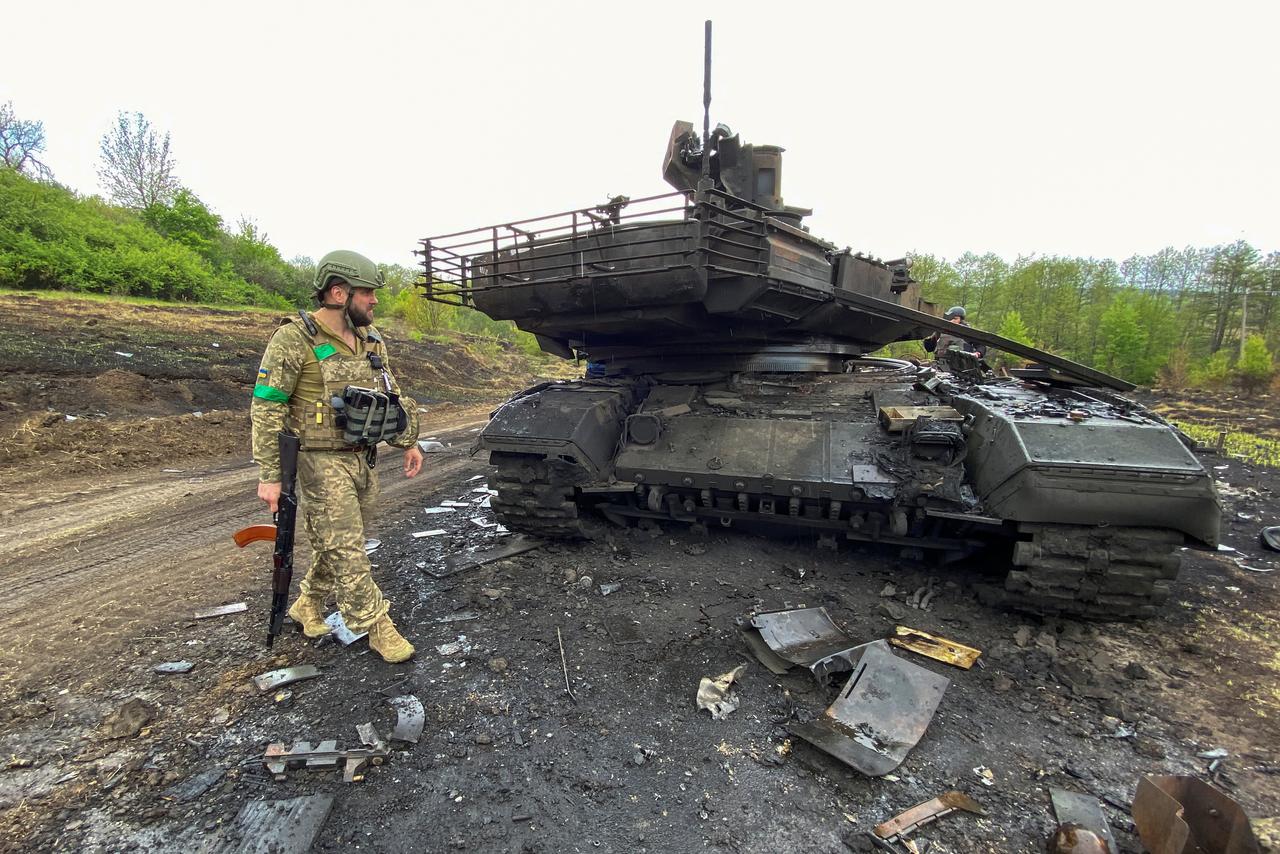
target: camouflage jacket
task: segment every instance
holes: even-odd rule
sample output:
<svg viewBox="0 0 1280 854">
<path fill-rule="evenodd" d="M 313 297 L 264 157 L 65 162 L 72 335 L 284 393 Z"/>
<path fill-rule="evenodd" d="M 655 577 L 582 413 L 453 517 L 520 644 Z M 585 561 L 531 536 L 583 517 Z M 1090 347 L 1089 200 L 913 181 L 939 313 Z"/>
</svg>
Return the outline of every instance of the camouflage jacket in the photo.
<svg viewBox="0 0 1280 854">
<path fill-rule="evenodd" d="M 339 335 L 333 333 L 310 314 L 311 327 L 300 316 L 282 321 L 270 340 L 260 365 L 251 405 L 252 443 L 254 460 L 260 467 L 260 481 L 269 483 L 281 480 L 277 433 L 286 428 L 302 437 L 302 451 L 338 448 L 344 445 L 329 398 L 347 384 L 383 388 L 383 372 L 374 368 L 368 356 L 380 356 L 391 392 L 398 395 L 408 417 L 408 427 L 389 444 L 406 449 L 415 445 L 419 434 L 417 404 L 402 393 L 390 369 L 385 344 L 374 326 L 355 328 L 356 350 L 352 350 Z"/>
</svg>

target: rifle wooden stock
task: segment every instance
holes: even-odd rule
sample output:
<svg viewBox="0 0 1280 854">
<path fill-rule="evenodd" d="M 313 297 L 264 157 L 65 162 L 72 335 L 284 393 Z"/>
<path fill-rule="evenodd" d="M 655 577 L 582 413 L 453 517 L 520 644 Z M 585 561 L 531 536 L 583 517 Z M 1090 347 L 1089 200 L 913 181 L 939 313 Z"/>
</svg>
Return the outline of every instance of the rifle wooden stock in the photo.
<svg viewBox="0 0 1280 854">
<path fill-rule="evenodd" d="M 252 542 L 267 541 L 275 542 L 277 531 L 275 524 L 259 524 L 246 527 L 237 531 L 233 535 L 233 540 L 238 547 L 243 548 Z"/>
</svg>

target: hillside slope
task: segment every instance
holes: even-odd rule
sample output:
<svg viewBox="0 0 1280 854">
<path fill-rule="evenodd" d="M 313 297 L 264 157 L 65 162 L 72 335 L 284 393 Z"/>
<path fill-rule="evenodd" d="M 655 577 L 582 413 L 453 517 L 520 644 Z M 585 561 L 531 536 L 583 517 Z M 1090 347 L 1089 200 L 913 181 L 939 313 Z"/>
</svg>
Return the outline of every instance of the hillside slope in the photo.
<svg viewBox="0 0 1280 854">
<path fill-rule="evenodd" d="M 260 355 L 282 313 L 5 292 L 8 308 L 0 318 L 0 486 L 68 474 L 83 474 L 215 456 L 248 457 L 248 405 Z M 416 342 L 390 322 L 380 320 L 389 340 L 393 370 L 411 397 L 431 409 L 492 404 L 535 379 L 538 369 L 560 371 L 559 364 L 534 365 L 526 355 L 490 339 L 456 337 Z"/>
</svg>

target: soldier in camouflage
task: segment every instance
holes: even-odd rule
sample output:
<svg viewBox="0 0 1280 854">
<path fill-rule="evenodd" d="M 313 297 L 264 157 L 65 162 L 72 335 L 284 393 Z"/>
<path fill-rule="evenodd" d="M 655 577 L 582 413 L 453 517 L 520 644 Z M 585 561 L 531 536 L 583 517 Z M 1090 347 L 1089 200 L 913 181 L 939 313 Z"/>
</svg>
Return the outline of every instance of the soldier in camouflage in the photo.
<svg viewBox="0 0 1280 854">
<path fill-rule="evenodd" d="M 287 612 L 311 638 L 331 632 L 324 620 L 326 600 L 333 594 L 346 626 L 356 633 L 369 632 L 369 645 L 388 662 L 402 662 L 413 656 L 414 647 L 400 635 L 388 615 L 388 603 L 373 579 L 363 543 L 380 487 L 373 465 L 378 440 L 404 449 L 403 472 L 413 478 L 422 468 L 416 403 L 403 395 L 388 367 L 386 345 L 372 323 L 377 291 L 385 283 L 374 262 L 354 252 L 342 250 L 326 254 L 317 267 L 315 282 L 318 310 L 285 320 L 272 336 L 260 365 L 251 408 L 253 454 L 261 472 L 257 495 L 275 512 L 282 488 L 277 433 L 284 428 L 300 436 L 297 485 L 304 528 L 314 551 L 312 565 L 300 585 L 300 595 Z M 382 401 L 382 409 L 364 407 L 369 400 Z"/>
<path fill-rule="evenodd" d="M 935 353 L 935 358 L 941 360 L 948 351 L 955 349 L 976 354 L 979 359 L 985 358 L 986 348 L 968 341 L 959 335 L 948 333 L 935 332 L 923 340 L 923 345 L 926 351 Z M 959 326 L 964 327 L 969 325 L 966 320 L 966 310 L 961 306 L 952 306 L 944 315 L 945 319 Z"/>
</svg>

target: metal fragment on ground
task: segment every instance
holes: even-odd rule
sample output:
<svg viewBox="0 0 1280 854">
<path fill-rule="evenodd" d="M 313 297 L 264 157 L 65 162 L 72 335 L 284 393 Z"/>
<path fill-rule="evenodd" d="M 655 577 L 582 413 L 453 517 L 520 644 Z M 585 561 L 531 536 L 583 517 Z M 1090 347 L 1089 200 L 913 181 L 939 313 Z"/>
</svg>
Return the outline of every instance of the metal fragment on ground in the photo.
<svg viewBox="0 0 1280 854">
<path fill-rule="evenodd" d="M 424 513 L 431 515 L 445 513 L 449 513 L 456 512 L 456 508 L 445 506 L 436 506 L 424 508 Z"/>
<path fill-rule="evenodd" d="M 367 722 L 363 724 L 357 725 L 356 730 L 362 744 L 370 748 L 377 750 L 381 749 L 385 747 L 385 743 L 372 722 Z"/>
<path fill-rule="evenodd" d="M 444 444 L 438 441 L 426 440 L 419 440 L 418 445 L 419 449 L 424 453 L 437 453 L 446 451 Z"/>
<path fill-rule="evenodd" d="M 335 769 L 342 763 L 344 782 L 357 782 L 363 779 L 365 767 L 370 764 L 381 765 L 390 752 L 386 747 L 376 748 L 369 747 L 345 749 L 339 749 L 336 740 L 325 740 L 313 747 L 310 742 L 300 741 L 288 748 L 282 743 L 269 744 L 263 757 L 264 765 L 278 782 L 286 778 L 288 769 L 301 766 L 308 770 L 320 770 Z"/>
<path fill-rule="evenodd" d="M 716 677 L 702 677 L 696 696 L 697 708 L 708 710 L 714 720 L 723 720 L 739 706 L 738 698 L 729 694 L 734 681 L 740 679 L 747 666 L 743 664 Z"/>
<path fill-rule="evenodd" d="M 367 636 L 368 632 L 353 633 L 346 625 L 339 610 L 327 615 L 324 622 L 332 629 L 331 636 L 345 647 Z"/>
<path fill-rule="evenodd" d="M 436 623 L 445 623 L 471 621 L 479 618 L 479 614 L 475 612 L 459 612 L 454 614 L 446 615 L 437 619 Z"/>
<path fill-rule="evenodd" d="M 367 554 L 371 553 L 381 547 L 381 541 L 377 539 L 371 538 L 365 541 L 364 545 L 364 549 Z"/>
<path fill-rule="evenodd" d="M 187 661 L 174 661 L 160 664 L 154 666 L 153 671 L 158 674 L 184 674 L 190 672 L 194 667 L 194 663 Z"/>
<path fill-rule="evenodd" d="M 463 508 L 470 507 L 472 503 L 467 502 L 452 500 L 441 501 L 440 506 L 444 508 Z"/>
<path fill-rule="evenodd" d="M 467 553 L 457 553 L 446 556 L 438 568 L 427 567 L 424 571 L 436 578 L 444 578 L 460 572 L 536 549 L 543 545 L 543 541 L 523 535 L 517 535 L 508 539 L 500 545 Z"/>
<path fill-rule="evenodd" d="M 216 767 L 202 771 L 174 784 L 161 793 L 162 798 L 180 803 L 187 803 L 197 799 L 221 780 L 225 774 L 225 769 Z"/>
<path fill-rule="evenodd" d="M 194 614 L 194 618 L 198 620 L 223 616 L 247 611 L 247 604 L 244 602 L 240 602 L 211 608 L 197 610 Z"/>
<path fill-rule="evenodd" d="M 607 596 L 621 589 L 622 587 L 622 582 L 603 582 L 599 587 L 600 591 L 603 596 Z"/>
<path fill-rule="evenodd" d="M 873 831 L 877 837 L 891 843 L 913 833 L 918 829 L 958 810 L 962 810 L 978 815 L 986 815 L 982 807 L 966 794 L 954 790 L 912 807 L 891 819 L 876 826 Z"/>
<path fill-rule="evenodd" d="M 312 795 L 290 799 L 269 801 L 263 800 L 247 802 L 240 810 L 233 824 L 223 828 L 200 849 L 201 854 L 307 854 L 318 839 L 332 808 L 334 797 L 330 795 Z"/>
<path fill-rule="evenodd" d="M 435 529 L 431 530 L 426 530 L 412 533 L 411 536 L 416 539 L 440 536 L 449 533 L 444 529 Z"/>
<path fill-rule="evenodd" d="M 1062 834 L 1065 843 L 1075 838 L 1077 847 L 1082 851 L 1087 851 L 1091 842 L 1086 834 L 1074 831 L 1074 828 L 1079 828 L 1097 838 L 1106 846 L 1103 850 L 1112 854 L 1117 854 L 1118 850 L 1107 819 L 1100 802 L 1093 796 L 1054 787 L 1050 787 L 1049 792 L 1052 806 L 1060 828 L 1064 828 L 1066 832 Z"/>
<path fill-rule="evenodd" d="M 397 720 L 394 728 L 390 736 L 391 740 L 417 744 L 420 738 L 425 725 L 425 710 L 420 700 L 415 695 L 403 695 L 386 700 L 387 704 L 397 712 Z"/>
<path fill-rule="evenodd" d="M 314 665 L 310 664 L 275 670 L 253 677 L 253 682 L 260 692 L 265 693 L 287 685 L 321 676 L 320 672 Z"/>
<path fill-rule="evenodd" d="M 1272 526 L 1263 529 L 1260 533 L 1259 538 L 1261 544 L 1271 550 L 1280 552 L 1280 526 Z"/>
<path fill-rule="evenodd" d="M 852 674 L 832 705 L 815 721 L 790 725 L 789 731 L 868 776 L 883 776 L 898 767 L 925 732 L 949 683 L 949 679 L 894 655 L 886 641 L 880 640 L 847 650 L 846 658 L 853 666 Z"/>
<path fill-rule="evenodd" d="M 930 658 L 964 669 L 970 669 L 981 654 L 980 650 L 943 637 L 934 635 L 912 628 L 900 625 L 895 627 L 895 636 L 889 639 L 892 645 L 907 649 Z"/>
<path fill-rule="evenodd" d="M 1144 776 L 1139 781 L 1131 812 L 1140 839 L 1151 854 L 1257 854 L 1260 847 L 1246 814 L 1237 802 L 1210 784 L 1191 776 Z"/>
<path fill-rule="evenodd" d="M 745 640 L 761 663 L 774 673 L 781 674 L 796 665 L 810 668 L 820 680 L 830 672 L 851 669 L 843 658 L 836 658 L 856 647 L 855 642 L 836 625 L 824 607 L 816 607 L 767 612 L 755 615 L 744 633 Z"/>
</svg>

